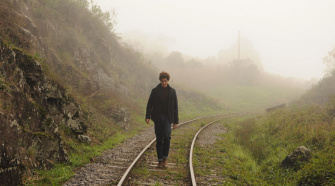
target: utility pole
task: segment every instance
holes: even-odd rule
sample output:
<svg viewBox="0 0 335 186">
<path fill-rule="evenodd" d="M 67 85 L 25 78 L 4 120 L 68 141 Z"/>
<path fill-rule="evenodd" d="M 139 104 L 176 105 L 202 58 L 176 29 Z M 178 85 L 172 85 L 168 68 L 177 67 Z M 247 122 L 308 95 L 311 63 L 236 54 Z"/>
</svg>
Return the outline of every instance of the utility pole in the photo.
<svg viewBox="0 0 335 186">
<path fill-rule="evenodd" d="M 238 62 L 240 59 L 240 31 L 238 31 Z"/>
</svg>

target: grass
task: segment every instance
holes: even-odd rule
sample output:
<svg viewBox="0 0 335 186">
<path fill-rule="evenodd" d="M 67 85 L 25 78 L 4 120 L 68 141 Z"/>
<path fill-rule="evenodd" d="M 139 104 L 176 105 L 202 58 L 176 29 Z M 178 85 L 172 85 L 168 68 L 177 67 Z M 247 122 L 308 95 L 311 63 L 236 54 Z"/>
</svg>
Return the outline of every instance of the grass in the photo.
<svg viewBox="0 0 335 186">
<path fill-rule="evenodd" d="M 56 164 L 54 168 L 50 170 L 37 170 L 36 172 L 37 176 L 25 180 L 25 185 L 60 185 L 71 178 L 74 174 L 75 169 L 86 164 L 90 162 L 92 158 L 101 155 L 101 153 L 108 149 L 112 148 L 121 143 L 125 140 L 137 133 L 134 129 L 133 131 L 129 131 L 125 133 L 118 133 L 113 136 L 104 142 L 100 145 L 88 146 L 90 145 L 79 144 L 73 141 L 67 141 L 67 145 L 71 147 L 73 151 L 69 155 L 70 163 L 66 164 Z"/>
<path fill-rule="evenodd" d="M 71 164 L 76 167 L 78 166 L 85 165 L 85 164 L 90 162 L 90 159 L 95 157 L 99 155 L 106 150 L 110 149 L 121 143 L 125 140 L 134 135 L 134 131 L 130 131 L 132 132 L 121 134 L 123 133 L 117 133 L 111 138 L 107 140 L 101 145 L 93 146 L 89 146 L 84 144 L 80 144 L 80 145 L 73 143 L 69 145 L 74 149 L 72 153 L 69 156 Z"/>
<path fill-rule="evenodd" d="M 199 158 L 193 162 L 199 167 L 215 167 L 218 172 L 224 179 L 224 185 L 234 184 L 235 185 L 335 185 L 335 120 L 333 114 L 334 102 L 325 107 L 317 106 L 293 106 L 273 112 L 268 113 L 261 117 L 242 119 L 232 119 L 223 123 L 231 131 L 227 134 L 222 134 L 222 139 L 216 142 L 212 148 L 208 149 L 196 148 L 196 153 Z M 311 150 L 312 154 L 312 158 L 307 162 L 298 162 L 293 167 L 287 168 L 283 168 L 280 164 L 282 160 L 299 146 L 304 146 Z M 196 174 L 204 176 L 211 173 L 207 170 L 202 168 L 198 168 Z"/>
<path fill-rule="evenodd" d="M 225 86 L 217 86 L 208 90 L 209 94 L 216 97 L 221 100 L 223 104 L 228 106 L 230 109 L 235 110 L 244 111 L 257 110 L 255 111 L 263 110 L 266 108 L 274 106 L 288 102 L 298 98 L 303 94 L 304 90 L 297 88 L 290 88 L 288 87 L 284 88 L 280 87 L 262 86 L 252 85 L 254 86 L 223 85 Z"/>
<path fill-rule="evenodd" d="M 256 162 L 249 156 L 251 156 L 248 152 L 243 150 L 240 146 L 235 143 L 234 136 L 229 134 L 219 134 L 220 138 L 214 143 L 212 147 L 208 148 L 200 147 L 196 145 L 194 153 L 195 153 L 193 164 L 194 164 L 196 177 L 201 176 L 206 176 L 210 177 L 212 173 L 218 175 L 219 180 L 213 180 L 213 182 L 217 181 L 225 185 L 261 185 L 263 182 L 259 179 L 255 179 L 251 180 L 247 179 L 257 172 L 258 168 L 255 166 Z M 236 119 L 228 119 L 222 121 L 226 125 L 232 123 L 238 122 L 242 119 L 240 118 Z"/>
</svg>

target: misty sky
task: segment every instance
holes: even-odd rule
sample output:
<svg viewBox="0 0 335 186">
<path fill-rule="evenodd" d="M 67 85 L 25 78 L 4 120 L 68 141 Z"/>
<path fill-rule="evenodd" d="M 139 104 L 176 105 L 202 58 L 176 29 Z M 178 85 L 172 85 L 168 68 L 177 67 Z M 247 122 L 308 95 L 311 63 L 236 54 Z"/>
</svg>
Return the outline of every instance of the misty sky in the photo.
<svg viewBox="0 0 335 186">
<path fill-rule="evenodd" d="M 230 48 L 236 41 L 239 30 L 242 36 L 250 40 L 255 48 L 259 53 L 265 70 L 269 72 L 294 77 L 309 79 L 315 77 L 319 78 L 323 76 L 325 67 L 322 60 L 335 45 L 335 0 L 276 0 L 272 1 L 264 0 L 180 0 L 97 0 L 104 11 L 115 9 L 117 13 L 117 22 L 116 31 L 122 37 L 126 37 L 126 33 L 130 31 L 155 38 L 163 45 L 167 46 L 169 51 L 179 51 L 184 54 L 202 58 L 217 56 L 220 50 Z M 243 51 L 241 51 L 242 58 L 248 56 L 243 56 Z"/>
</svg>

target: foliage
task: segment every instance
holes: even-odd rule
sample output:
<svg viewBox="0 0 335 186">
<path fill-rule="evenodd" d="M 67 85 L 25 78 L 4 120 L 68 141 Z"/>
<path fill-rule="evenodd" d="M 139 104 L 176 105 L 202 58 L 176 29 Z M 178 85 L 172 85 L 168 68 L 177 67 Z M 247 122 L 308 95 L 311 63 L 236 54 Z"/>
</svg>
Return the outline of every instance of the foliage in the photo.
<svg viewBox="0 0 335 186">
<path fill-rule="evenodd" d="M 114 10 L 110 12 L 103 12 L 100 7 L 100 6 L 96 4 L 92 1 L 91 7 L 91 11 L 96 18 L 97 18 L 105 24 L 107 28 L 111 31 L 113 31 L 114 27 L 117 23 L 116 18 L 116 11 Z"/>
<path fill-rule="evenodd" d="M 41 176 L 41 179 L 37 178 L 31 178 L 25 181 L 24 185 L 32 186 L 55 185 L 61 185 L 61 183 L 63 183 L 67 180 L 71 178 L 74 174 L 73 169 L 70 165 L 64 164 L 58 164 L 51 170 L 46 172 L 41 170 L 35 172 Z"/>
<path fill-rule="evenodd" d="M 248 169 L 248 163 L 237 163 L 230 166 L 225 166 L 228 172 L 233 170 L 239 165 L 244 167 L 241 171 L 247 181 L 256 180 L 261 180 L 270 185 L 331 185 L 335 183 L 334 145 L 335 133 L 334 117 L 332 111 L 334 107 L 334 102 L 325 107 L 315 106 L 301 106 L 293 105 L 288 108 L 265 114 L 264 116 L 240 121 L 227 122 L 226 125 L 231 131 L 224 139 L 224 146 L 234 145 L 233 150 L 229 151 L 226 147 L 225 152 L 234 157 L 243 157 L 246 162 L 257 162 Z M 312 151 L 312 158 L 307 162 L 300 162 L 294 167 L 288 168 L 284 168 L 280 166 L 282 160 L 299 146 L 304 146 Z"/>
<path fill-rule="evenodd" d="M 303 104 L 311 104 L 326 105 L 335 95 L 335 86 L 334 88 L 335 80 L 335 47 L 329 54 L 329 55 L 323 58 L 324 62 L 327 66 L 326 74 L 325 77 L 320 80 L 318 84 L 314 85 L 310 90 L 303 95 L 299 102 Z"/>
<path fill-rule="evenodd" d="M 328 103 L 331 99 L 331 98 L 335 96 L 335 86 L 333 86 L 335 82 L 335 74 L 324 77 L 325 78 L 321 79 L 320 82 L 316 85 L 315 85 L 306 93 L 305 93 L 299 101 L 303 104 L 313 104 L 324 105 Z"/>
<path fill-rule="evenodd" d="M 213 173 L 219 176 L 224 184 L 222 185 L 264 185 L 265 182 L 255 176 L 258 173 L 255 161 L 251 158 L 250 154 L 240 148 L 239 145 L 234 143 L 234 139 L 233 135 L 221 134 L 220 136 L 221 138 L 210 148 L 195 148 L 195 153 L 196 155 L 194 161 L 195 171 L 196 175 L 206 176 L 210 177 Z M 204 168 L 196 168 L 200 166 Z"/>
<path fill-rule="evenodd" d="M 305 165 L 304 168 L 297 173 L 297 178 L 299 186 L 300 185 L 334 185 L 335 183 L 335 153 L 334 146 L 335 144 L 333 144 L 321 151 L 314 153 L 314 157 L 309 164 Z"/>
</svg>

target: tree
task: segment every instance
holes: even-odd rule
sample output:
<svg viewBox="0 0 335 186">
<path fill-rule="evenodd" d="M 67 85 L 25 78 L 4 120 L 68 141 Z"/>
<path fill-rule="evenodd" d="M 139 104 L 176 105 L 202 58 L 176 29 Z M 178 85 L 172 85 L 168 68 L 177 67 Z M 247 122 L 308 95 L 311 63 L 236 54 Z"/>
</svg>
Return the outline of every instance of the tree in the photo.
<svg viewBox="0 0 335 186">
<path fill-rule="evenodd" d="M 323 62 L 324 60 L 324 62 L 327 66 L 327 76 L 334 75 L 335 75 L 335 48 L 333 48 L 333 50 L 329 52 L 328 56 L 324 57 Z"/>
<path fill-rule="evenodd" d="M 110 31 L 113 31 L 114 27 L 117 23 L 116 16 L 117 15 L 115 10 L 114 9 L 108 12 L 103 12 L 100 7 L 100 6 L 95 3 L 94 0 L 91 0 L 91 11 L 95 17 L 96 17 L 100 20 L 107 26 Z"/>
<path fill-rule="evenodd" d="M 164 61 L 165 61 L 166 65 L 176 67 L 184 67 L 184 59 L 181 53 L 179 52 L 175 51 L 173 52 L 172 52 L 166 57 Z"/>
</svg>

